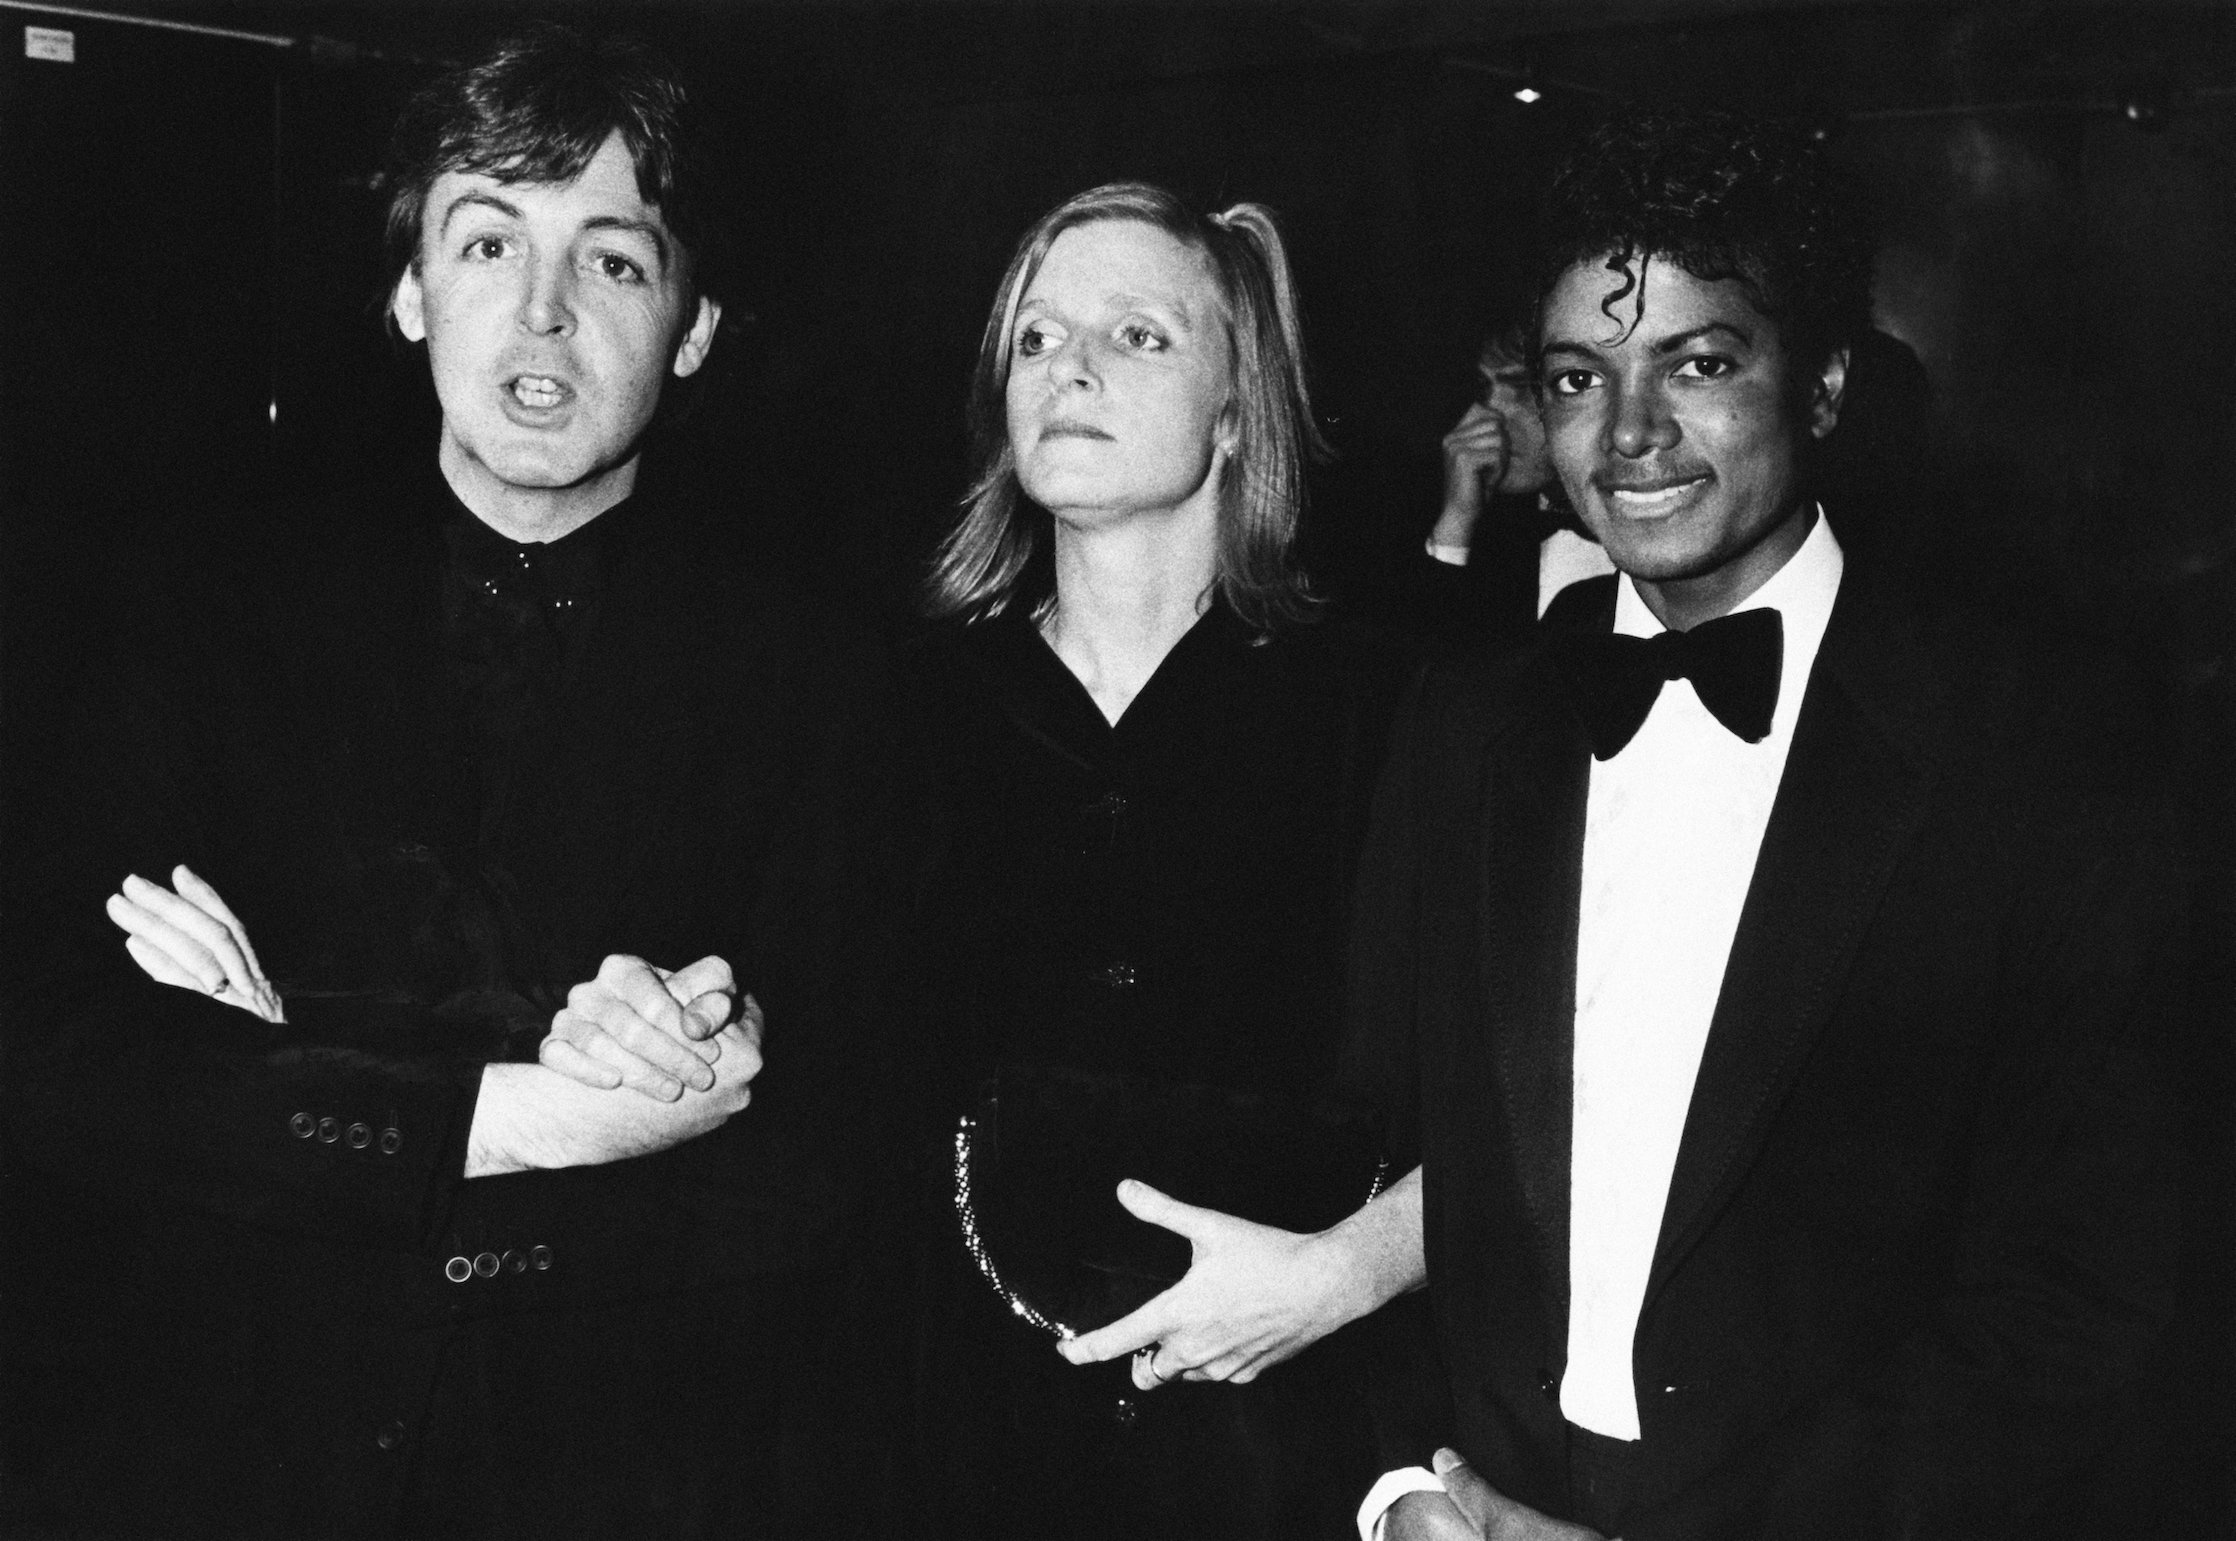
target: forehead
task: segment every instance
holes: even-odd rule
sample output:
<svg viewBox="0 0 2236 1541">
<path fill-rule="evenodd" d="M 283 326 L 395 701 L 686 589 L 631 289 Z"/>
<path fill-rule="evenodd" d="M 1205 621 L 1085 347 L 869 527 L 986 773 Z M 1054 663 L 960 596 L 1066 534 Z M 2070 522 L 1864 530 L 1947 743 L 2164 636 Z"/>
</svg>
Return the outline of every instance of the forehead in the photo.
<svg viewBox="0 0 2236 1541">
<path fill-rule="evenodd" d="M 1732 328 L 1744 334 L 1758 348 L 1776 349 L 1780 343 L 1775 324 L 1756 307 L 1743 285 L 1734 279 L 1705 280 L 1657 254 L 1648 254 L 1611 269 L 1608 255 L 1577 262 L 1560 275 L 1545 299 L 1541 323 L 1541 346 L 1584 348 L 1595 352 L 1634 349 L 1649 350 L 1658 342 L 1710 327 Z"/>
<path fill-rule="evenodd" d="M 567 181 L 508 180 L 488 172 L 452 170 L 439 175 L 428 192 L 423 227 L 428 235 L 437 234 L 453 218 L 474 208 L 498 212 L 470 195 L 490 196 L 516 209 L 530 221 L 577 227 L 594 222 L 621 222 L 666 228 L 657 205 L 647 203 L 639 190 L 635 164 L 619 132 L 611 133 L 578 175 Z"/>
<path fill-rule="evenodd" d="M 1101 304 L 1127 305 L 1144 301 L 1172 309 L 1185 319 L 1199 320 L 1224 309 L 1206 256 L 1161 229 L 1136 220 L 1101 220 L 1068 228 L 1056 236 L 1024 294 L 1022 303 Z"/>
</svg>

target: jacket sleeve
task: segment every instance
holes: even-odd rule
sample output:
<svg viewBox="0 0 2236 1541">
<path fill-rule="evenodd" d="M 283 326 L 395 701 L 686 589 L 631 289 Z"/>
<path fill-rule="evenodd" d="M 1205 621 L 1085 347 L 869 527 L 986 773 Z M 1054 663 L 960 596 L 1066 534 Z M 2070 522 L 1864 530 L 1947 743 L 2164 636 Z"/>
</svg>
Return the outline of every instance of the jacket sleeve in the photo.
<svg viewBox="0 0 2236 1541">
<path fill-rule="evenodd" d="M 383 1048 L 417 1039 L 397 1029 L 398 1007 L 372 999 L 289 1003 L 289 1024 L 278 1027 L 188 990 L 152 982 L 132 962 L 102 905 L 129 871 L 168 884 L 171 866 L 184 861 L 217 882 L 238 911 L 262 897 L 233 881 L 212 798 L 220 740 L 246 722 L 242 699 L 222 672 L 187 669 L 163 648 L 133 648 L 103 702 L 42 757 L 52 774 L 13 802 L 7 901 L 0 925 L 9 962 L 0 992 L 0 1102 L 14 1159 L 55 1182 L 133 1204 L 149 1199 L 192 1206 L 248 1225 L 401 1248 L 417 1245 L 437 1218 L 460 1165 L 480 1068 L 447 1055 Z"/>
</svg>

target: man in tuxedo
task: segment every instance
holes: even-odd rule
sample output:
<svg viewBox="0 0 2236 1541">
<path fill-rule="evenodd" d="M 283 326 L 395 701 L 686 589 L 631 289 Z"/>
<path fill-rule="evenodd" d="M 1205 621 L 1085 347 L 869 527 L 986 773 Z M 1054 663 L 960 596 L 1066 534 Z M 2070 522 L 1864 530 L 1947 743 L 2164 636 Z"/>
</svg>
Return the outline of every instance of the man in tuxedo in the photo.
<svg viewBox="0 0 2236 1541">
<path fill-rule="evenodd" d="M 1597 131 L 1562 168 L 1552 195 L 1535 351 L 1549 452 L 1571 502 L 1619 570 L 1564 591 L 1527 647 L 1432 669 L 1402 729 L 1364 869 L 1354 980 L 1363 1045 L 1421 1162 L 1421 1231 L 1447 1403 L 1393 1436 L 1392 1453 L 1423 1464 L 1383 1479 L 1360 1521 L 1398 1537 L 1676 1538 L 1995 1535 L 2074 1513 L 2168 1305 L 2173 1233 L 2160 1044 L 2177 887 L 2148 777 L 2149 738 L 2081 660 L 1910 600 L 1904 577 L 1843 558 L 1837 509 L 1811 495 L 1812 448 L 1838 421 L 1849 347 L 1869 326 L 1870 235 L 1841 179 L 1806 134 L 1733 117 L 1626 114 Z"/>
<path fill-rule="evenodd" d="M 827 608 L 740 556 L 730 499 L 693 481 L 660 433 L 664 393 L 703 364 L 721 319 L 700 148 L 674 71 L 639 45 L 546 26 L 509 40 L 419 94 L 399 125 L 389 171 L 393 322 L 426 353 L 442 415 L 436 443 L 402 446 L 393 472 L 290 511 L 277 539 L 224 545 L 233 570 L 184 587 L 128 654 L 100 760 L 16 850 L 5 1101 L 11 1203 L 9 1515 L 72 1535 L 680 1535 L 809 1533 L 821 1494 L 785 1487 L 813 1471 L 818 1346 L 850 1227 L 867 981 L 856 858 L 868 837 L 869 669 Z"/>
</svg>

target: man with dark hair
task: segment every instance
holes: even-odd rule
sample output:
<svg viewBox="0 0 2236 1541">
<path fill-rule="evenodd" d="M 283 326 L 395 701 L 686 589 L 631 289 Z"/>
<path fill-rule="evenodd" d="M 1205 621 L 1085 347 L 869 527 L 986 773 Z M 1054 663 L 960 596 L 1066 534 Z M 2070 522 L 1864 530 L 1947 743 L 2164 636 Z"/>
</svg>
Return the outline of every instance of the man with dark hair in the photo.
<svg viewBox="0 0 2236 1541">
<path fill-rule="evenodd" d="M 1802 132 L 1734 117 L 1631 114 L 1609 123 L 1573 154 L 1554 186 L 1534 350 L 1550 455 L 1572 503 L 1619 570 L 1564 591 L 1527 648 L 1433 669 L 1401 733 L 1362 884 L 1354 989 L 1365 1045 L 1422 1165 L 1421 1231 L 1449 1405 L 1399 1445 L 1437 1468 L 1385 1477 L 1361 1518 L 1400 1536 L 1699 1538 L 2020 1534 L 2085 1491 L 2167 1304 L 2171 1222 L 2158 1048 L 2175 885 L 2144 768 L 2148 739 L 2051 650 L 1915 604 L 1900 575 L 1845 558 L 1810 479 L 1811 448 L 1839 419 L 1850 348 L 1869 325 L 1870 232 L 1840 176 Z"/>
<path fill-rule="evenodd" d="M 103 778 L 75 790 L 87 817 L 17 873 L 5 1099 L 11 1175 L 48 1193 L 46 1244 L 99 1282 L 54 1303 L 96 1342 L 62 1385 L 31 1385 L 52 1420 L 10 1457 L 13 1515 L 98 1535 L 797 1535 L 810 1528 L 811 1378 L 851 1214 L 867 967 L 856 859 L 869 824 L 866 666 L 820 607 L 738 559 L 730 510 L 653 442 L 664 390 L 705 361 L 722 313 L 708 276 L 700 161 L 674 72 L 641 47 L 545 26 L 430 85 L 405 112 L 390 167 L 394 323 L 426 352 L 443 415 L 432 464 L 418 445 L 394 475 L 294 512 L 280 548 L 242 557 L 248 582 L 184 594 L 129 657 Z"/>
</svg>

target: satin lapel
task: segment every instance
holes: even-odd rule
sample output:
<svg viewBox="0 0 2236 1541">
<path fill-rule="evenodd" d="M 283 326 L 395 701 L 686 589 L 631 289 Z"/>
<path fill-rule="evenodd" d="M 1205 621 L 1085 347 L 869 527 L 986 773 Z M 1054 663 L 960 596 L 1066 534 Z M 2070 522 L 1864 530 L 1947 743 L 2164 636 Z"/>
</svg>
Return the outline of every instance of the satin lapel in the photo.
<svg viewBox="0 0 2236 1541">
<path fill-rule="evenodd" d="M 1550 1323 L 1566 1323 L 1575 970 L 1583 836 L 1590 761 L 1588 742 L 1550 659 L 1541 654 L 1519 678 L 1504 729 L 1488 744 L 1482 790 L 1485 892 L 1482 949 L 1485 1018 L 1492 1066 L 1520 1180 L 1540 1249 Z M 1607 584 L 1604 604 L 1593 604 L 1579 622 L 1604 627 L 1611 622 L 1613 589 Z"/>
<path fill-rule="evenodd" d="M 1927 812 L 1944 693 L 1910 621 L 1853 580 L 1844 586 L 1816 661 L 1732 948 L 1682 1136 L 1646 1298 L 1648 1305 L 1743 1177 L 1807 1052 L 1832 1015 L 1848 969 L 1892 873 Z"/>
</svg>

